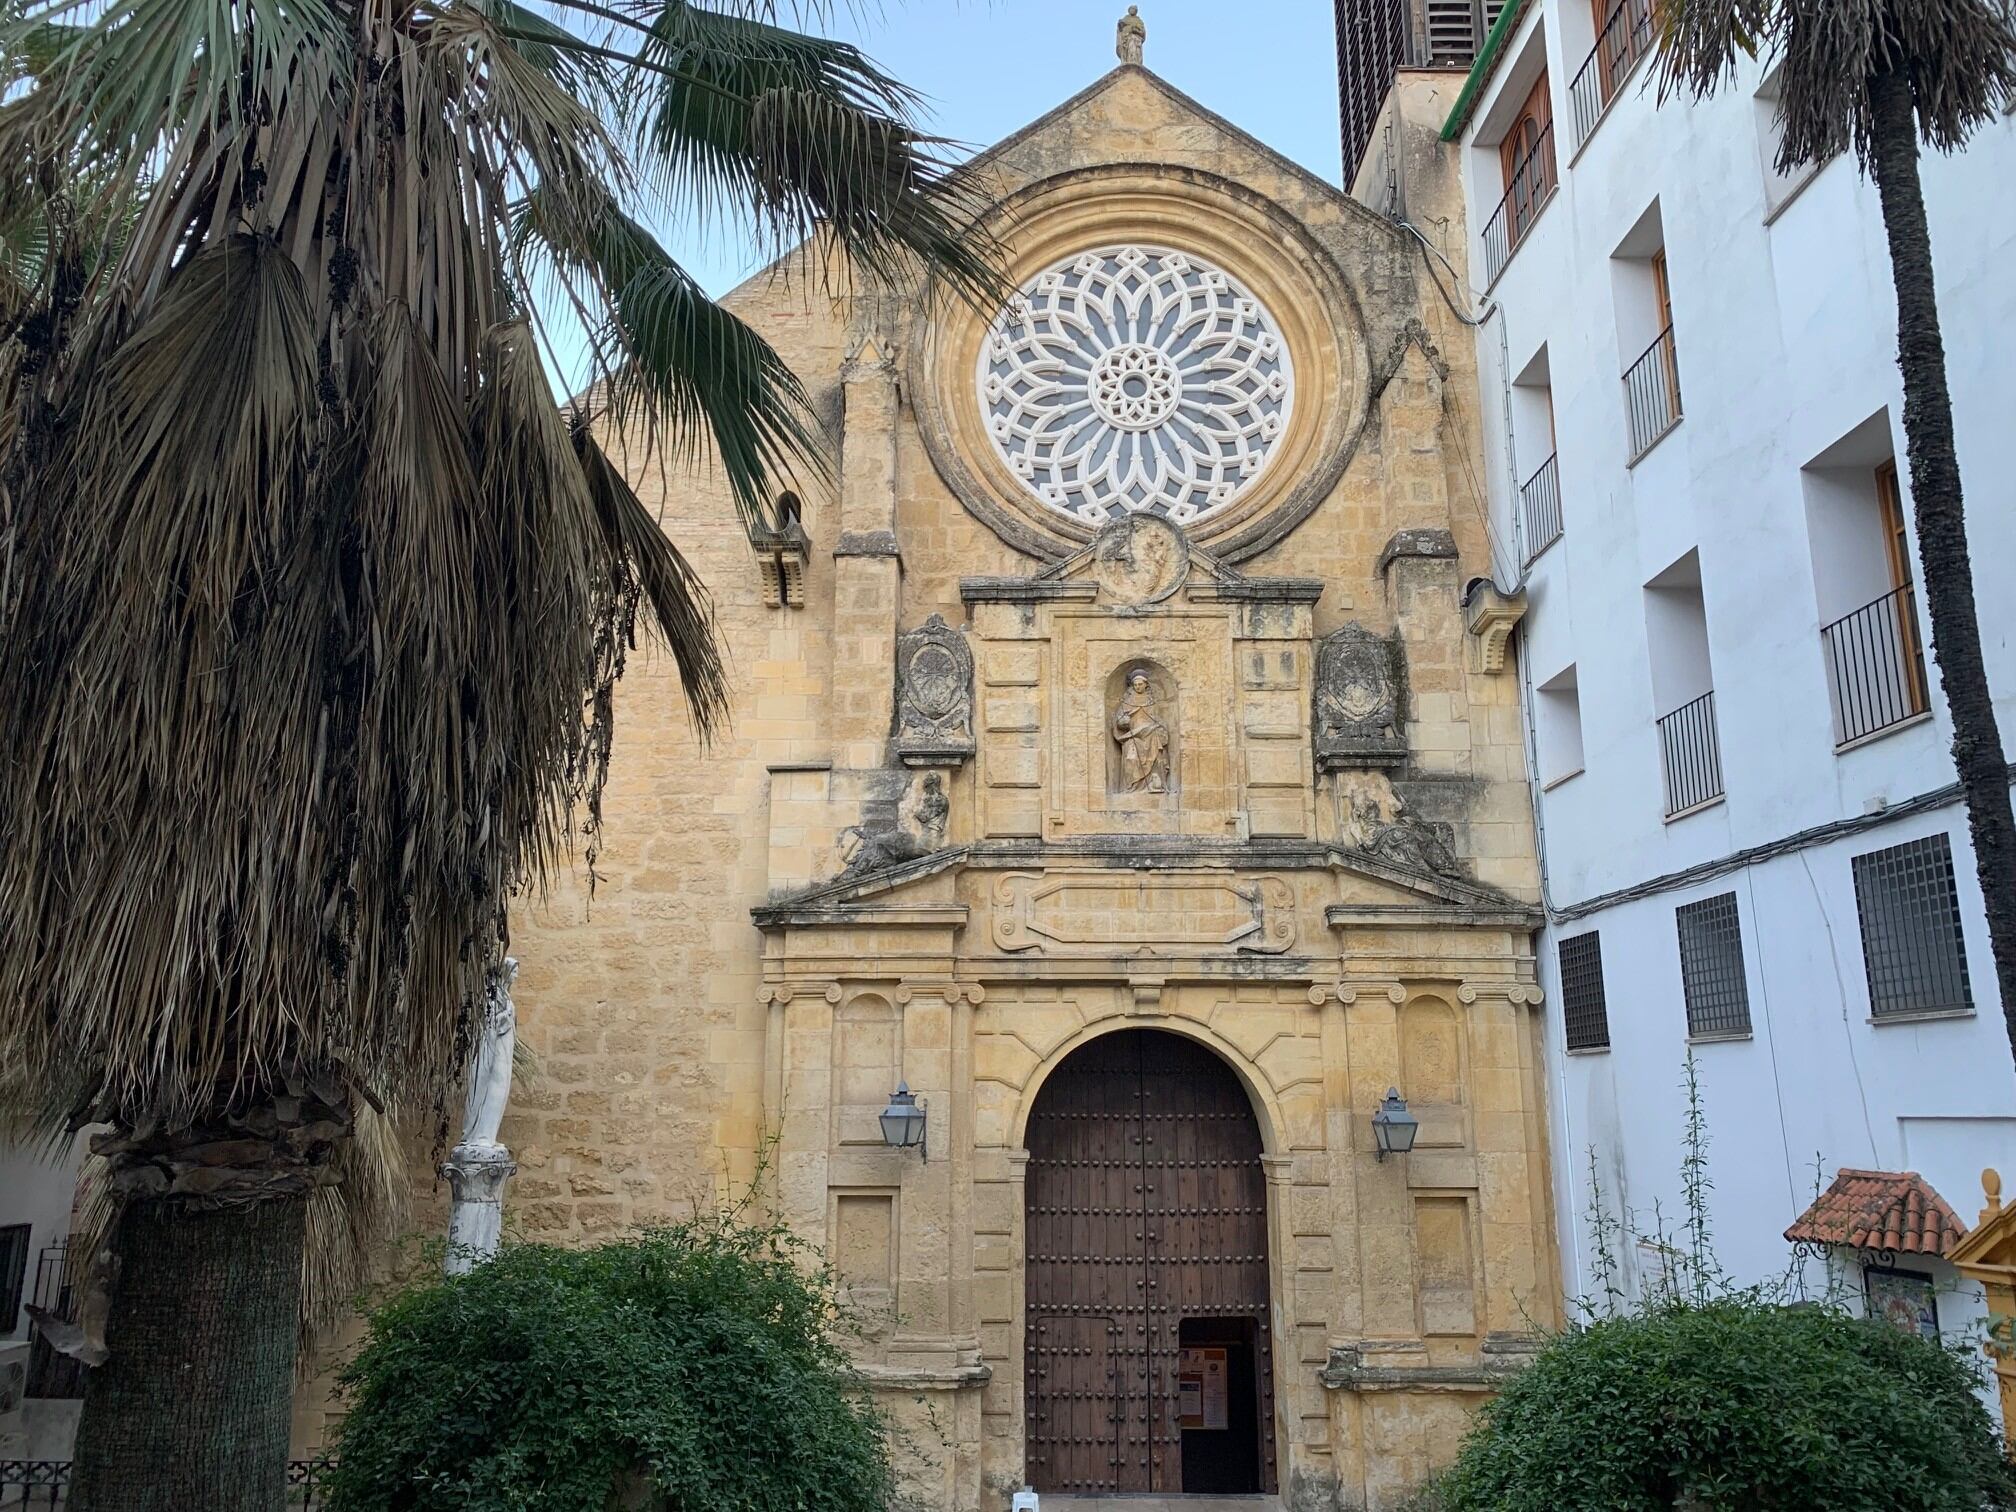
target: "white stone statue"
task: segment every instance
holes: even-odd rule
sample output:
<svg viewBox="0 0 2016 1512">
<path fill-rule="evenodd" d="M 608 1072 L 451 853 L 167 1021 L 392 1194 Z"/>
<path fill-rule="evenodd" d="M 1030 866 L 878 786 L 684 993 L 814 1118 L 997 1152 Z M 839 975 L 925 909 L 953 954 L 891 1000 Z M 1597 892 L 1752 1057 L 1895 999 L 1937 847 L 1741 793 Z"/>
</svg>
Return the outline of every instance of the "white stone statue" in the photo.
<svg viewBox="0 0 2016 1512">
<path fill-rule="evenodd" d="M 494 971 L 486 988 L 486 1007 L 473 1050 L 461 1139 L 441 1169 L 451 1184 L 452 1198 L 445 1272 L 461 1275 L 495 1254 L 501 1239 L 502 1191 L 517 1167 L 498 1137 L 510 1092 L 515 1042 L 515 1006 L 510 993 L 518 970 L 516 959 L 506 957 Z"/>
<path fill-rule="evenodd" d="M 1138 13 L 1138 6 L 1130 5 L 1126 15 L 1117 23 L 1116 54 L 1123 64 L 1142 65 L 1146 38 L 1146 27 Z"/>
<path fill-rule="evenodd" d="M 466 1146 L 497 1146 L 501 1122 L 508 1102 L 515 1045 L 515 1007 L 511 993 L 519 965 L 514 958 L 506 957 L 494 973 L 486 989 L 486 1006 L 482 1024 L 478 1028 L 472 1060 L 460 1144 Z"/>
</svg>

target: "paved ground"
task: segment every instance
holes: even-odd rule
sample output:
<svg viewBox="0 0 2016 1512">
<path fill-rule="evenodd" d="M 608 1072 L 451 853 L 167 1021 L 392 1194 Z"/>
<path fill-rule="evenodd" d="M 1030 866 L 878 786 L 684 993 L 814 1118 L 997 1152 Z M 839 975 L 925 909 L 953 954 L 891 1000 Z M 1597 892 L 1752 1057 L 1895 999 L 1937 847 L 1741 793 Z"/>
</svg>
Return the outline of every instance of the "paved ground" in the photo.
<svg viewBox="0 0 2016 1512">
<path fill-rule="evenodd" d="M 1246 1495 L 1232 1496 L 1151 1493 L 1100 1497 L 1078 1497 L 1045 1495 L 1041 1499 L 1041 1512 L 1280 1512 L 1282 1503 L 1274 1495 Z"/>
</svg>

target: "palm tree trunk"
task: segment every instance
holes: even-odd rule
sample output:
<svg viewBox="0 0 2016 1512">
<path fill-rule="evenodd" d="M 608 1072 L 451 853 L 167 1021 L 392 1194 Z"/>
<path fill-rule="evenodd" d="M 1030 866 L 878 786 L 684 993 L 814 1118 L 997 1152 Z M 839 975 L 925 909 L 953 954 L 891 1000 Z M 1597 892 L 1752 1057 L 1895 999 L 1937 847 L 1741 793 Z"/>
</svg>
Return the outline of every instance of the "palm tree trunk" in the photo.
<svg viewBox="0 0 2016 1512">
<path fill-rule="evenodd" d="M 2016 816 L 2012 816 L 2010 776 L 1998 730 L 1982 653 L 1928 226 L 1919 174 L 1917 128 L 1910 80 L 1902 72 L 1886 71 L 1869 78 L 1874 130 L 1871 164 L 1889 243 L 1898 308 L 1899 361 L 1904 391 L 1903 426 L 1935 660 L 1954 726 L 1953 755 L 1964 793 L 2005 1024 L 2016 1056 Z"/>
<path fill-rule="evenodd" d="M 307 1200 L 298 1196 L 204 1211 L 155 1199 L 134 1200 L 122 1212 L 112 1242 L 118 1261 L 106 1334 L 110 1360 L 88 1373 L 66 1509 L 72 1512 L 276 1512 L 284 1503 Z"/>
</svg>

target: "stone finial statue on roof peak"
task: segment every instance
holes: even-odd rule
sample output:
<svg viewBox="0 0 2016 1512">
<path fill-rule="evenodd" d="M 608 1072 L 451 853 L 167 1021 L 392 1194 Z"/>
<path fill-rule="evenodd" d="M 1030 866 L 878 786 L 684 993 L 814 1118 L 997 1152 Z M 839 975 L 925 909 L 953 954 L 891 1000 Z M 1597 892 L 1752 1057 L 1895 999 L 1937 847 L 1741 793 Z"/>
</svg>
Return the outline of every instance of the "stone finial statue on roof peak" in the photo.
<svg viewBox="0 0 2016 1512">
<path fill-rule="evenodd" d="M 1147 30 L 1138 13 L 1138 6 L 1130 5 L 1125 16 L 1117 24 L 1116 53 L 1122 64 L 1142 66 Z"/>
</svg>

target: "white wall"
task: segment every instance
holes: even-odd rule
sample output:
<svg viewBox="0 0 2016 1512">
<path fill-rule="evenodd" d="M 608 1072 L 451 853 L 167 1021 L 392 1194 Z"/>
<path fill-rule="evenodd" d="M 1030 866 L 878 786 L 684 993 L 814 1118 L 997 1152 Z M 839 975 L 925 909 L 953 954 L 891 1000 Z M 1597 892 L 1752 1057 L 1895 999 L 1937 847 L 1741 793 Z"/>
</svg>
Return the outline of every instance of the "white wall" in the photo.
<svg viewBox="0 0 2016 1512">
<path fill-rule="evenodd" d="M 1870 466 L 1902 441 L 1891 272 L 1874 192 L 1846 157 L 1792 182 L 1765 171 L 1775 145 L 1755 66 L 1707 103 L 1656 105 L 1642 65 L 1579 149 L 1568 87 L 1592 43 L 1587 5 L 1541 0 L 1529 8 L 1461 143 L 1473 240 L 1504 192 L 1488 126 L 1546 62 L 1553 98 L 1560 188 L 1488 291 L 1476 291 L 1493 524 L 1513 559 L 1519 483 L 1543 460 L 1525 398 L 1508 392 L 1542 353 L 1551 389 L 1565 533 L 1529 567 L 1521 652 L 1530 687 L 1574 668 L 1583 770 L 1539 796 L 1550 904 L 1560 909 L 1952 784 L 1949 719 L 1934 682 L 1932 717 L 1837 754 L 1820 626 L 1889 587 L 1879 542 L 1854 534 L 1840 509 L 1874 510 Z M 1555 925 L 1541 948 L 1551 1039 L 1558 1205 L 1570 1293 L 1590 1288 L 1585 1225 L 1591 1148 L 1612 1207 L 1678 1211 L 1686 1028 L 1673 909 L 1733 889 L 1739 903 L 1754 1032 L 1750 1039 L 1694 1047 L 1711 1132 L 1716 1240 L 1723 1261 L 1749 1279 L 1783 1272 L 1789 1256 L 1781 1232 L 1812 1198 L 1816 1155 L 1828 1180 L 1841 1165 L 1920 1171 L 1971 1224 L 1983 1166 L 2016 1167 L 2016 1069 L 2002 1023 L 1962 809 L 1956 803 Z M 2016 120 L 2001 119 L 1958 158 L 1928 157 L 1923 166 L 1989 669 L 2006 738 L 2016 737 L 2016 653 L 1999 579 L 2016 557 L 2007 481 L 2016 475 L 2016 362 L 2007 335 L 2016 325 Z M 1916 1024 L 1870 1024 L 1850 857 L 1940 829 L 1952 837 L 1976 1014 Z M 1707 665 L 1715 689 L 1727 801 L 1667 823 L 1654 725 L 1687 671 L 1659 641 L 1666 606 L 1647 586 L 1691 552 L 1697 558 Z M 1654 333 L 1639 295 L 1647 248 L 1665 246 L 1685 419 L 1633 467 L 1620 376 Z M 1554 939 L 1600 928 L 1613 1048 L 1569 1056 L 1560 1042 Z M 1561 775 L 1546 696 L 1537 697 L 1542 777 Z M 1978 1315 L 1979 1301 L 1950 1298 L 1940 1310 L 1950 1330 Z"/>
</svg>

